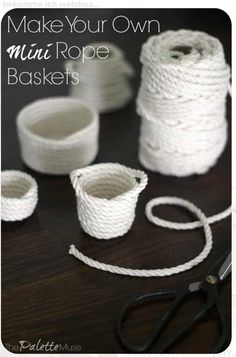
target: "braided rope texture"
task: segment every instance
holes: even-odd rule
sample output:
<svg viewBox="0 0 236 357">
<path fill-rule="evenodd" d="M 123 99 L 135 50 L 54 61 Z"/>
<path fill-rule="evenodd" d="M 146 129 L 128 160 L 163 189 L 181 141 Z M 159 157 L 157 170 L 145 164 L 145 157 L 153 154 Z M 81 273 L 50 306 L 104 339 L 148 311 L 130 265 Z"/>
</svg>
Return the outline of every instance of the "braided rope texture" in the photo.
<svg viewBox="0 0 236 357">
<path fill-rule="evenodd" d="M 225 60 L 223 47 L 219 40 L 203 32 L 187 30 L 166 31 L 159 35 L 150 37 L 142 47 L 140 58 L 142 65 L 141 83 L 137 99 L 137 110 L 142 119 L 139 143 L 139 160 L 145 168 L 168 175 L 181 176 L 206 173 L 215 164 L 225 147 L 227 140 L 227 124 L 225 116 L 226 109 L 226 97 L 229 90 L 230 69 Z"/>
<path fill-rule="evenodd" d="M 125 55 L 123 51 L 113 44 L 108 42 L 96 42 L 88 45 L 95 49 L 97 49 L 102 46 L 108 48 L 110 52 L 109 57 L 105 59 L 93 58 L 83 63 L 81 60 L 70 60 L 65 63 L 65 67 L 71 72 L 78 72 L 80 81 L 77 85 L 71 85 L 70 91 L 70 95 L 80 99 L 85 102 L 89 102 L 98 112 L 103 113 L 120 109 L 127 105 L 134 95 L 130 85 L 130 78 L 134 76 L 134 71 L 132 67 L 125 59 Z"/>
<path fill-rule="evenodd" d="M 72 184 L 76 193 L 77 201 L 77 210 L 80 223 L 83 230 L 91 236 L 100 239 L 108 239 L 121 236 L 128 232 L 135 218 L 135 210 L 139 194 L 147 186 L 147 176 L 143 171 L 132 169 L 116 163 L 106 163 L 93 165 L 82 169 L 74 170 L 70 175 Z"/>
<path fill-rule="evenodd" d="M 38 201 L 38 187 L 36 181 L 29 175 L 25 173 L 19 171 L 11 170 L 6 170 L 1 172 L 1 219 L 5 221 L 19 221 L 31 216 L 34 211 Z"/>
<path fill-rule="evenodd" d="M 99 117 L 97 112 L 76 99 L 65 97 L 54 97 L 35 101 L 22 109 L 17 116 L 17 129 L 21 150 L 21 156 L 26 165 L 38 172 L 46 174 L 56 174 L 54 175 L 69 174 L 73 169 L 86 166 L 92 162 L 97 155 L 98 151 Z"/>
<path fill-rule="evenodd" d="M 205 246 L 198 256 L 183 264 L 173 267 L 158 269 L 133 269 L 102 263 L 86 256 L 73 245 L 70 246 L 69 253 L 87 265 L 94 268 L 112 273 L 117 274 L 135 277 L 161 277 L 174 275 L 191 269 L 205 260 L 211 251 L 213 242 L 212 239 L 212 232 L 209 224 L 213 223 L 228 217 L 231 213 L 231 209 L 230 207 L 221 213 L 208 218 L 205 215 L 199 208 L 189 201 L 176 197 L 170 197 L 166 196 L 153 199 L 147 203 L 145 211 L 147 218 L 155 225 L 171 229 L 180 230 L 194 229 L 198 227 L 203 227 L 205 236 Z M 200 220 L 195 222 L 185 223 L 180 223 L 168 221 L 153 216 L 152 209 L 155 206 L 164 204 L 181 206 L 193 213 Z"/>
</svg>

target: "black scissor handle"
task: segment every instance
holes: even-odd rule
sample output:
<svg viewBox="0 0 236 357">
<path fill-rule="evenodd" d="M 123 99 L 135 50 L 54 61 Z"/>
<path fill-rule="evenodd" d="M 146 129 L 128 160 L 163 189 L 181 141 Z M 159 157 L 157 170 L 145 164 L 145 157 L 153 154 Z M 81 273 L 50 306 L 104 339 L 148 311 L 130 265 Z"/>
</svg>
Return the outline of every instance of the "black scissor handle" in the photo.
<svg viewBox="0 0 236 357">
<path fill-rule="evenodd" d="M 159 336 L 164 329 L 166 324 L 171 318 L 184 300 L 186 296 L 194 294 L 194 292 L 188 289 L 174 290 L 161 290 L 151 294 L 147 294 L 133 297 L 126 303 L 121 312 L 117 322 L 116 330 L 118 338 L 125 349 L 131 352 L 137 353 L 146 351 L 155 342 L 156 342 Z M 137 303 L 157 299 L 162 296 L 175 296 L 175 298 L 171 304 L 169 309 L 163 314 L 153 329 L 150 335 L 139 345 L 130 343 L 125 337 L 123 329 L 123 323 L 128 317 L 129 312 Z M 158 352 L 160 353 L 164 352 L 168 349 L 183 335 L 209 311 L 212 307 L 216 305 L 217 290 L 216 286 L 211 286 L 206 288 L 204 283 L 201 289 L 197 291 L 205 295 L 206 301 L 194 314 L 185 325 L 179 328 L 163 345 L 159 347 Z M 217 305 L 217 310 L 220 324 L 221 336 L 218 342 L 218 348 L 216 344 L 214 350 L 218 352 L 226 339 L 225 330 L 225 322 L 224 317 L 219 307 Z"/>
<path fill-rule="evenodd" d="M 125 349 L 131 352 L 143 352 L 147 350 L 151 346 L 158 336 L 162 329 L 171 317 L 177 307 L 188 292 L 184 290 L 177 294 L 177 291 L 174 289 L 164 289 L 166 290 L 161 290 L 153 293 L 136 296 L 132 297 L 124 306 L 121 311 L 119 317 L 117 321 L 116 330 L 117 335 L 119 340 Z M 153 300 L 164 296 L 176 296 L 174 300 L 171 305 L 170 309 L 163 315 L 161 319 L 155 327 L 152 332 L 148 337 L 143 343 L 139 345 L 130 343 L 126 338 L 123 331 L 123 323 L 127 318 L 129 313 L 135 306 L 139 302 L 145 302 Z"/>
<path fill-rule="evenodd" d="M 225 346 L 227 339 L 228 336 L 226 326 L 226 320 L 224 315 L 219 305 L 217 303 L 216 307 L 219 319 L 219 324 L 220 336 L 215 344 L 212 349 L 212 353 L 217 353 L 222 352 L 222 350 Z"/>
</svg>

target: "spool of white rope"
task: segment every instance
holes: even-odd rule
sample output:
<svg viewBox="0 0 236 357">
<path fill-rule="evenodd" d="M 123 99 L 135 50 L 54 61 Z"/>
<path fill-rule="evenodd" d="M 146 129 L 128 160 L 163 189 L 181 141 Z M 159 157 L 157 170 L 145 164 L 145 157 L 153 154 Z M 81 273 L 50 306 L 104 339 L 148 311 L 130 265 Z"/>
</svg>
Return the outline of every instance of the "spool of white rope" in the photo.
<svg viewBox="0 0 236 357">
<path fill-rule="evenodd" d="M 38 200 L 38 187 L 36 181 L 29 175 L 23 172 L 12 170 L 1 171 L 1 219 L 5 221 L 19 221 L 24 219 L 32 215 L 37 204 Z"/>
<path fill-rule="evenodd" d="M 22 158 L 26 165 L 39 172 L 47 174 L 69 174 L 73 169 L 86 166 L 94 160 L 98 151 L 99 118 L 96 111 L 75 99 L 66 97 L 55 97 L 35 101 L 22 109 L 19 113 L 17 119 L 17 127 L 21 150 Z"/>
<path fill-rule="evenodd" d="M 112 273 L 129 276 L 138 277 L 162 277 L 180 273 L 190 269 L 199 264 L 208 256 L 212 248 L 212 232 L 209 224 L 223 219 L 229 216 L 231 212 L 231 207 L 221 213 L 208 218 L 205 215 L 201 210 L 189 201 L 175 197 L 160 197 L 152 200 L 147 203 L 145 212 L 148 219 L 155 225 L 176 230 L 185 229 L 194 229 L 198 227 L 203 227 L 205 236 L 205 245 L 200 254 L 193 259 L 177 266 L 168 268 L 156 269 L 133 269 L 102 263 L 86 256 L 72 245 L 70 247 L 69 253 L 84 263 L 94 268 Z M 180 223 L 168 221 L 153 216 L 152 211 L 152 207 L 163 204 L 174 205 L 180 206 L 185 208 L 195 215 L 200 220 L 195 222 L 185 223 Z"/>
<path fill-rule="evenodd" d="M 227 124 L 225 116 L 225 105 L 227 93 L 229 89 L 230 70 L 225 61 L 223 47 L 219 40 L 205 33 L 185 30 L 168 31 L 156 36 L 151 36 L 143 46 L 141 51 L 142 73 L 142 78 L 137 101 L 137 110 L 142 119 L 140 138 L 139 155 L 140 162 L 148 169 L 168 175 L 181 176 L 187 176 L 193 174 L 202 174 L 206 172 L 214 165 L 224 149 L 227 139 Z"/>
<path fill-rule="evenodd" d="M 133 68 L 131 66 L 125 59 L 123 51 L 113 44 L 108 42 L 95 42 L 86 46 L 96 50 L 101 47 L 106 47 L 109 51 L 109 56 L 105 59 L 100 59 L 97 57 L 90 59 L 84 62 L 81 60 L 70 60 L 65 63 L 65 67 L 71 72 L 77 72 L 79 75 L 79 83 L 71 86 L 70 95 L 90 104 L 101 113 L 117 110 L 128 104 L 133 95 L 129 80 L 134 74 Z"/>
<path fill-rule="evenodd" d="M 147 183 L 147 177 L 145 173 L 141 171 L 128 168 L 122 165 L 114 163 L 106 163 L 104 164 L 98 164 L 74 171 L 70 175 L 71 181 L 76 193 L 77 201 L 77 210 L 80 223 L 83 230 L 91 236 L 101 239 L 108 239 L 118 237 L 124 235 L 130 228 L 135 217 L 135 209 L 139 194 L 145 187 Z"/>
</svg>

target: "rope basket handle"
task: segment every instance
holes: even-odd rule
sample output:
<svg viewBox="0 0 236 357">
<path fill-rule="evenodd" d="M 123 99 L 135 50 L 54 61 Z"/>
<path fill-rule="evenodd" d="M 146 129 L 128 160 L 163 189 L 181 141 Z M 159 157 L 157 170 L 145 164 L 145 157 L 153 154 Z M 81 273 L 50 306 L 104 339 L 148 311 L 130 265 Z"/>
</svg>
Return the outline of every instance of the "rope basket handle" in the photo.
<svg viewBox="0 0 236 357">
<path fill-rule="evenodd" d="M 142 171 L 134 169 L 129 169 L 130 171 L 130 176 L 136 179 L 136 184 L 135 188 L 134 188 L 136 192 L 140 193 L 146 186 L 148 181 L 147 175 Z M 137 180 L 138 178 L 139 182 Z"/>
<path fill-rule="evenodd" d="M 106 170 L 112 172 L 113 169 L 118 169 L 122 172 L 135 179 L 136 179 L 136 185 L 132 188 L 132 192 L 140 193 L 146 186 L 147 185 L 148 177 L 143 171 L 135 169 L 132 169 L 116 163 L 106 163 L 104 164 L 99 164 L 93 165 L 83 168 L 74 170 L 70 173 L 70 177 L 72 185 L 76 193 L 77 194 L 78 194 L 81 187 L 79 183 L 79 178 L 83 175 L 87 173 L 94 172 L 96 172 L 96 169 L 99 169 L 99 171 Z M 138 178 L 139 182 L 137 180 Z"/>
</svg>

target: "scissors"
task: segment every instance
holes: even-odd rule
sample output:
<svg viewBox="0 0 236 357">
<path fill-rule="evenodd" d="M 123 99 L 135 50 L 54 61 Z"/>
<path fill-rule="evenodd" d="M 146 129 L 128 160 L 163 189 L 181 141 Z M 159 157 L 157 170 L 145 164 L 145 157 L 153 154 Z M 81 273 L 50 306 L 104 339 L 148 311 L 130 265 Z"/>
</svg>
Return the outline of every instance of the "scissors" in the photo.
<svg viewBox="0 0 236 357">
<path fill-rule="evenodd" d="M 159 347 L 158 354 L 166 351 L 204 316 L 214 307 L 217 312 L 219 322 L 220 336 L 218 340 L 215 344 L 212 352 L 216 353 L 221 351 L 226 342 L 228 336 L 226 330 L 226 321 L 223 313 L 218 303 L 218 286 L 231 272 L 231 251 L 227 251 L 216 263 L 210 270 L 202 282 L 195 282 L 190 284 L 186 287 L 181 289 L 164 289 L 151 293 L 132 297 L 124 306 L 121 310 L 119 317 L 117 321 L 116 330 L 117 335 L 120 342 L 124 348 L 131 352 L 143 352 L 150 348 L 157 340 L 162 331 L 164 330 L 166 325 L 178 308 L 183 302 L 186 297 L 196 292 L 200 293 L 205 297 L 203 305 L 199 308 L 184 326 L 180 327 L 176 333 L 171 336 L 169 340 L 165 341 L 163 345 Z M 142 303 L 157 299 L 164 296 L 169 297 L 173 296 L 174 299 L 170 306 L 169 310 L 163 314 L 153 329 L 150 335 L 146 338 L 142 344 L 131 344 L 125 337 L 123 330 L 124 321 L 127 319 L 129 313 L 138 303 Z"/>
</svg>

